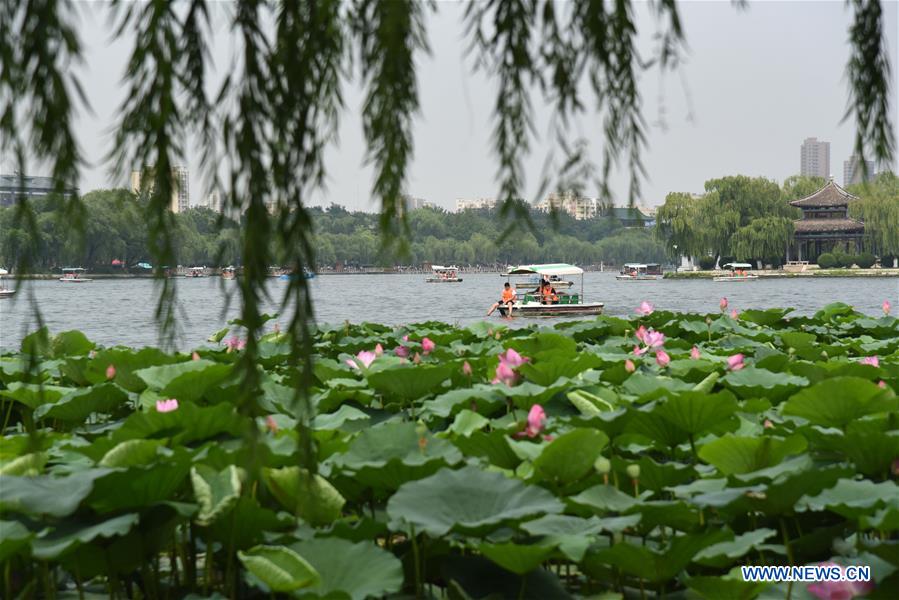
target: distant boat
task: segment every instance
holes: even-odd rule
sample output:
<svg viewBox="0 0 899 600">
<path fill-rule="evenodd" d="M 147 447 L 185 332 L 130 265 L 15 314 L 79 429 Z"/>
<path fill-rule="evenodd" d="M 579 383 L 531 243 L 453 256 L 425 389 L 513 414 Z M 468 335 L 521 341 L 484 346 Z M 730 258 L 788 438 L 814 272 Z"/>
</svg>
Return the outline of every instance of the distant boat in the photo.
<svg viewBox="0 0 899 600">
<path fill-rule="evenodd" d="M 295 273 L 281 273 L 278 278 L 283 281 L 289 281 L 298 279 L 298 275 Z M 303 279 L 309 280 L 315 278 L 316 274 L 314 272 L 304 269 L 303 274 Z"/>
<path fill-rule="evenodd" d="M 752 269 L 752 265 L 748 263 L 725 263 L 722 268 L 731 270 L 730 275 L 717 276 L 712 279 L 716 282 L 739 281 L 757 280 L 759 276 L 746 272 L 750 269 Z"/>
<path fill-rule="evenodd" d="M 63 277 L 59 278 L 59 281 L 65 283 L 81 283 L 92 282 L 92 279 L 83 277 L 85 269 L 80 267 L 76 268 L 69 267 L 62 269 Z"/>
<path fill-rule="evenodd" d="M 0 268 L 0 298 L 10 297 L 16 293 L 16 290 L 12 289 L 6 288 L 2 281 L 2 275 L 8 275 L 8 271 L 6 269 Z"/>
<path fill-rule="evenodd" d="M 189 278 L 194 278 L 207 277 L 206 267 L 189 267 L 185 275 L 185 276 Z"/>
<path fill-rule="evenodd" d="M 462 278 L 458 278 L 458 267 L 452 266 L 447 267 L 439 265 L 433 265 L 431 268 L 433 273 L 432 276 L 427 278 L 425 282 L 432 283 L 438 283 L 463 282 Z"/>
<path fill-rule="evenodd" d="M 221 275 L 222 279 L 231 280 L 235 279 L 236 273 L 235 267 L 229 266 L 221 269 Z"/>
<path fill-rule="evenodd" d="M 616 276 L 616 280 L 629 281 L 639 281 L 656 280 L 662 277 L 662 272 L 661 265 L 656 263 L 643 264 L 641 263 L 625 263 L 622 268 L 620 274 Z"/>
</svg>

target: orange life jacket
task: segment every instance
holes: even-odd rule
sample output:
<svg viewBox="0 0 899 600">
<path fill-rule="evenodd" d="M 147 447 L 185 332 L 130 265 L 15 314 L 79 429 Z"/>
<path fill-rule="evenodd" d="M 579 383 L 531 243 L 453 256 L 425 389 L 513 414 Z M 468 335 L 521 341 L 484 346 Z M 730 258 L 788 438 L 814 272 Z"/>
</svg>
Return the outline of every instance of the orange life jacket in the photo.
<svg viewBox="0 0 899 600">
<path fill-rule="evenodd" d="M 546 300 L 554 302 L 558 301 L 558 297 L 555 292 L 554 288 L 548 287 L 543 289 L 543 296 L 544 300 Z"/>
<path fill-rule="evenodd" d="M 503 302 L 508 302 L 514 300 L 515 296 L 515 291 L 510 288 L 508 289 L 504 289 L 502 293 L 502 298 Z"/>
</svg>

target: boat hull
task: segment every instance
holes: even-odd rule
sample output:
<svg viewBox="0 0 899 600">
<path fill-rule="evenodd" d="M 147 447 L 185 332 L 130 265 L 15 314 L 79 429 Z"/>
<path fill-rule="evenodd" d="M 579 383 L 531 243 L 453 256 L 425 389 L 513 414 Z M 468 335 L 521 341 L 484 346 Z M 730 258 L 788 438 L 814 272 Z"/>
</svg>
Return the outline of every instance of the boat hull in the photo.
<svg viewBox="0 0 899 600">
<path fill-rule="evenodd" d="M 0 298 L 10 297 L 16 293 L 16 290 L 8 289 L 0 289 Z"/>
<path fill-rule="evenodd" d="M 59 281 L 63 283 L 88 283 L 93 281 L 92 279 L 86 278 L 88 279 L 80 278 L 77 279 L 73 278 L 60 278 Z"/>
<path fill-rule="evenodd" d="M 759 276 L 751 275 L 746 276 L 736 277 L 726 276 L 722 276 L 714 277 L 712 281 L 719 282 L 723 282 L 734 281 L 732 282 L 742 281 L 757 280 Z"/>
<path fill-rule="evenodd" d="M 464 280 L 461 278 L 445 279 L 437 278 L 427 278 L 426 281 L 428 283 L 459 283 Z"/>
<path fill-rule="evenodd" d="M 639 276 L 621 275 L 617 275 L 615 279 L 622 281 L 655 281 L 662 278 L 660 276 L 652 275 Z"/>
<path fill-rule="evenodd" d="M 512 306 L 511 316 L 541 316 L 550 317 L 557 316 L 598 315 L 602 313 L 604 308 L 604 303 L 564 304 L 551 304 L 529 303 L 528 304 L 516 305 Z M 508 316 L 509 310 L 506 305 L 502 305 L 497 308 L 501 316 Z"/>
</svg>

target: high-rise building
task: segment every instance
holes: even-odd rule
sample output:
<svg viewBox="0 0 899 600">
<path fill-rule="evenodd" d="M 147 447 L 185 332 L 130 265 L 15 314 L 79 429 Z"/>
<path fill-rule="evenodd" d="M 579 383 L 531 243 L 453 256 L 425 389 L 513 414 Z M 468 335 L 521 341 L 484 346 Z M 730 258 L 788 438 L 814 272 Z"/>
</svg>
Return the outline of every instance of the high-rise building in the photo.
<svg viewBox="0 0 899 600">
<path fill-rule="evenodd" d="M 874 161 L 868 160 L 862 161 L 858 155 L 852 155 L 849 159 L 843 162 L 843 186 L 861 183 L 872 180 L 875 174 L 874 167 Z M 862 162 L 864 162 L 866 169 L 866 175 L 862 171 Z"/>
<path fill-rule="evenodd" d="M 800 174 L 804 176 L 813 176 L 825 178 L 829 178 L 830 174 L 830 143 L 825 141 L 819 141 L 813 137 L 805 139 L 801 147 L 801 163 Z"/>
<path fill-rule="evenodd" d="M 58 192 L 56 183 L 51 177 L 33 176 L 15 174 L 9 175 L 0 175 L 0 207 L 12 206 L 19 198 L 28 199 L 43 197 Z M 62 190 L 62 196 L 66 198 L 79 194 L 78 186 L 64 186 Z"/>
<path fill-rule="evenodd" d="M 470 209 L 476 210 L 485 209 L 492 209 L 496 207 L 496 199 L 491 198 L 469 199 L 460 199 L 456 199 L 456 211 L 459 212 Z"/>
<path fill-rule="evenodd" d="M 171 169 L 173 189 L 169 207 L 172 212 L 176 213 L 185 212 L 190 208 L 189 189 L 189 173 L 187 168 L 182 166 L 176 166 Z M 132 193 L 139 194 L 142 192 L 152 193 L 152 182 L 149 182 L 149 186 L 145 191 L 143 183 L 144 174 L 151 179 L 153 175 L 153 165 L 144 169 L 144 171 L 134 170 L 131 173 L 131 189 Z"/>
<path fill-rule="evenodd" d="M 202 202 L 201 206 L 218 213 L 223 213 L 224 207 L 220 192 L 218 191 L 212 191 L 206 195 Z"/>
<path fill-rule="evenodd" d="M 576 194 L 572 191 L 568 191 L 561 193 L 550 193 L 547 198 L 537 203 L 534 207 L 538 210 L 545 212 L 552 210 L 558 210 L 568 214 L 577 220 L 583 220 L 597 217 L 601 209 L 601 205 L 598 199 L 584 197 Z"/>
</svg>

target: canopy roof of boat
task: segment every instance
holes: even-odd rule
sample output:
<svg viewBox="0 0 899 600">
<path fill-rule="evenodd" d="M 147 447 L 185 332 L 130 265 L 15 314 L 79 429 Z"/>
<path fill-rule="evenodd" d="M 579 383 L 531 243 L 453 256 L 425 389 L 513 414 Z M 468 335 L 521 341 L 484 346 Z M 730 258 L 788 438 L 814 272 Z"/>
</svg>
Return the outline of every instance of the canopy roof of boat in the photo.
<svg viewBox="0 0 899 600">
<path fill-rule="evenodd" d="M 517 275 L 536 274 L 552 276 L 553 275 L 574 275 L 583 274 L 582 268 L 567 264 L 557 263 L 559 264 L 548 264 L 522 265 L 511 268 L 506 275 Z"/>
<path fill-rule="evenodd" d="M 733 263 L 727 263 L 723 265 L 724 268 L 741 269 L 751 269 L 752 265 L 748 263 L 741 263 L 735 262 Z"/>
<path fill-rule="evenodd" d="M 7 275 L 8 273 L 8 271 L 6 269 L 0 268 L 0 275 Z"/>
<path fill-rule="evenodd" d="M 637 263 L 625 263 L 623 266 L 626 268 L 647 268 L 648 266 L 647 264 Z"/>
<path fill-rule="evenodd" d="M 189 270 L 194 271 L 201 271 L 206 269 L 206 267 L 205 266 L 201 267 L 200 266 L 197 266 L 193 267 L 189 267 Z"/>
<path fill-rule="evenodd" d="M 74 268 L 76 267 L 68 267 L 60 269 L 64 272 L 76 272 L 85 271 L 85 269 L 80 267 Z"/>
<path fill-rule="evenodd" d="M 453 266 L 432 265 L 432 270 L 436 272 L 457 271 L 459 267 Z"/>
</svg>

